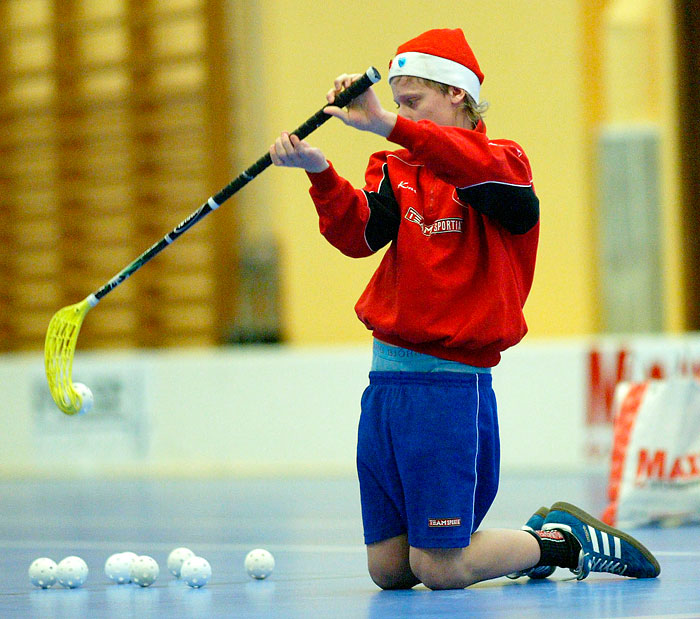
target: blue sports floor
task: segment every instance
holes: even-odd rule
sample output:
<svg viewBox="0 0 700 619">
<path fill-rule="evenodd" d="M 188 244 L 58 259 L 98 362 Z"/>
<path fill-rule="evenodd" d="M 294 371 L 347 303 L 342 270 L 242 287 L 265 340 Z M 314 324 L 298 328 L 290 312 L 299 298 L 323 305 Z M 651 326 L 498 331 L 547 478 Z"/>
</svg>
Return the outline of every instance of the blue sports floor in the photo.
<svg viewBox="0 0 700 619">
<path fill-rule="evenodd" d="M 680 618 L 700 617 L 700 527 L 641 529 L 633 532 L 657 555 L 663 569 L 659 580 L 632 580 L 595 573 L 582 582 L 567 580 L 569 570 L 558 570 L 549 581 L 510 581 L 503 578 L 458 591 L 432 592 L 421 586 L 406 592 L 380 592 L 367 576 L 359 511 L 357 483 L 353 480 L 216 480 L 208 481 L 36 481 L 0 483 L 0 614 L 1 618 L 250 617 L 278 618 L 529 617 L 631 617 Z M 518 528 L 536 507 L 559 500 L 568 500 L 598 515 L 605 503 L 605 479 L 599 475 L 567 475 L 544 477 L 504 475 L 499 496 L 483 526 Z M 26 570 L 33 559 L 46 555 L 57 561 L 74 553 L 85 559 L 91 571 L 83 589 L 36 589 L 29 582 Z M 153 556 L 161 567 L 160 577 L 151 588 L 112 584 L 103 573 L 104 562 L 111 553 L 128 550 Z M 166 559 L 170 550 L 183 545 L 209 560 L 214 573 L 208 586 L 193 590 L 167 573 Z M 268 548 L 276 557 L 276 569 L 267 581 L 251 581 L 243 569 L 244 554 L 256 547 Z"/>
</svg>

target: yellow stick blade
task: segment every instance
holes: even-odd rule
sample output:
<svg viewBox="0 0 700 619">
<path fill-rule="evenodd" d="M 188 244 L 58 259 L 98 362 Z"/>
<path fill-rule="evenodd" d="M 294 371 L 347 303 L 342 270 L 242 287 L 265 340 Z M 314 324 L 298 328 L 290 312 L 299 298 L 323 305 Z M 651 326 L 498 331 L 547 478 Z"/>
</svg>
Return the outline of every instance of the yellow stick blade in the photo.
<svg viewBox="0 0 700 619">
<path fill-rule="evenodd" d="M 72 366 L 78 335 L 84 319 L 91 306 L 86 299 L 79 303 L 65 307 L 56 312 L 50 321 L 45 340 L 45 371 L 52 397 L 60 410 L 69 415 L 78 414 L 82 405 L 82 396 L 74 389 L 72 379 Z"/>
</svg>

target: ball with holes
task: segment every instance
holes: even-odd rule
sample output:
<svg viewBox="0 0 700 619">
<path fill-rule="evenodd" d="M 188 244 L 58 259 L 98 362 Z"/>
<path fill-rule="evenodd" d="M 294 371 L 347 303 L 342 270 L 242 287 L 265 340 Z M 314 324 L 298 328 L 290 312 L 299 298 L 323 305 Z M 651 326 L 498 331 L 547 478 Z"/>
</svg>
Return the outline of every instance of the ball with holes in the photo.
<svg viewBox="0 0 700 619">
<path fill-rule="evenodd" d="M 86 582 L 89 572 L 88 567 L 84 560 L 77 556 L 67 556 L 58 563 L 56 571 L 57 577 L 59 584 L 65 588 L 79 588 Z"/>
<path fill-rule="evenodd" d="M 181 567 L 185 560 L 195 556 L 195 553 L 191 550 L 185 547 L 178 547 L 171 551 L 167 559 L 167 567 L 170 573 L 177 578 L 180 578 L 181 574 Z"/>
<path fill-rule="evenodd" d="M 30 581 L 34 586 L 46 589 L 54 585 L 57 581 L 57 564 L 51 559 L 44 556 L 33 561 L 29 567 L 28 572 Z"/>
<path fill-rule="evenodd" d="M 105 563 L 104 570 L 105 574 L 109 579 L 118 584 L 126 584 L 131 582 L 130 570 L 132 562 L 138 556 L 134 553 L 130 552 L 123 552 L 112 554 Z"/>
<path fill-rule="evenodd" d="M 267 578 L 272 572 L 275 566 L 275 561 L 273 555 L 268 551 L 264 549 L 254 549 L 249 552 L 246 557 L 244 563 L 246 571 L 250 577 L 259 580 Z"/>
<path fill-rule="evenodd" d="M 92 392 L 87 386 L 82 383 L 77 382 L 73 383 L 73 387 L 77 393 L 81 396 L 82 404 L 80 409 L 77 414 L 82 415 L 90 411 L 94 404 L 94 397 Z"/>
<path fill-rule="evenodd" d="M 200 588 L 206 585 L 210 580 L 212 573 L 211 567 L 208 561 L 202 557 L 192 556 L 184 561 L 181 568 L 181 577 L 186 584 L 193 588 Z"/>
<path fill-rule="evenodd" d="M 131 565 L 130 572 L 130 577 L 132 582 L 137 584 L 142 587 L 147 587 L 153 584 L 159 576 L 159 567 L 156 561 L 152 557 L 145 555 L 141 555 L 134 559 Z"/>
</svg>

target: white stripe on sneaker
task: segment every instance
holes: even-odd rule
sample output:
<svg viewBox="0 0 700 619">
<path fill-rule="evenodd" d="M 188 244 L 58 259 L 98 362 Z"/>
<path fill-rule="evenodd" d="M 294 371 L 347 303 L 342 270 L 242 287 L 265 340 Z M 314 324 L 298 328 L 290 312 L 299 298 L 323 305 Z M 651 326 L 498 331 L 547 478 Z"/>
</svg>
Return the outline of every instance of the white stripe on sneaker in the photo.
<svg viewBox="0 0 700 619">
<path fill-rule="evenodd" d="M 599 553 L 599 546 L 597 534 L 597 530 L 590 525 L 586 525 L 589 531 L 589 533 L 593 547 L 593 552 Z"/>
<path fill-rule="evenodd" d="M 602 534 L 604 535 L 601 535 L 603 543 L 603 554 L 608 555 L 610 555 L 610 553 L 609 536 L 606 534 Z"/>
<path fill-rule="evenodd" d="M 614 555 L 617 559 L 621 559 L 621 541 L 617 536 L 613 536 L 615 550 L 614 551 Z"/>
</svg>

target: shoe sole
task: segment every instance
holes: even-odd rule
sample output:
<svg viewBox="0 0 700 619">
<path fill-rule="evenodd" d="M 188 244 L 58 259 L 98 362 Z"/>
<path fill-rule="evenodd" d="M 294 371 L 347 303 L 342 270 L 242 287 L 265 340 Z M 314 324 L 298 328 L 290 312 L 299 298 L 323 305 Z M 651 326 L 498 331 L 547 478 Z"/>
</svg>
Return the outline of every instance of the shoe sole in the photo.
<svg viewBox="0 0 700 619">
<path fill-rule="evenodd" d="M 550 510 L 550 509 L 544 506 L 543 506 L 536 510 L 533 515 L 537 515 L 543 518 L 544 520 L 548 514 Z"/>
<path fill-rule="evenodd" d="M 636 549 L 653 565 L 655 572 L 653 577 L 657 577 L 660 573 L 660 565 L 652 553 L 640 542 L 630 535 L 604 523 L 583 510 L 571 504 L 564 502 L 556 502 L 550 508 L 550 512 L 561 511 L 569 514 L 577 518 L 584 523 L 602 531 L 620 538 Z M 556 523 L 547 523 L 551 525 Z"/>
</svg>

